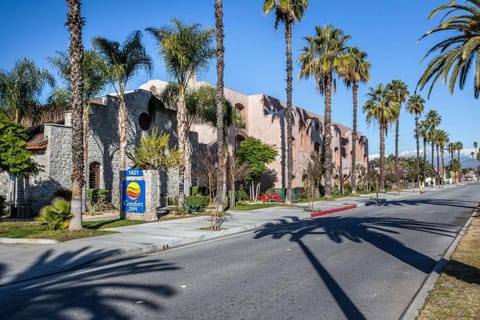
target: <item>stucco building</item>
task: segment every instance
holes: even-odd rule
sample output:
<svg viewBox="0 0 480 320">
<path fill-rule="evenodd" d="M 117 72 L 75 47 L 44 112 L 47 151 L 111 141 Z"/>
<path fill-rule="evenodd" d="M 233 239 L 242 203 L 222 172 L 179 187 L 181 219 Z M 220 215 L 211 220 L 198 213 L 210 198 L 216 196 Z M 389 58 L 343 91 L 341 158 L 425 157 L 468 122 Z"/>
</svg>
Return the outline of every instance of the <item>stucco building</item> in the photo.
<svg viewBox="0 0 480 320">
<path fill-rule="evenodd" d="M 279 156 L 268 166 L 276 175 L 272 186 L 279 188 L 286 187 L 286 102 L 264 94 L 247 95 L 225 87 L 225 97 L 241 120 L 242 126 L 228 127 L 227 134 L 228 153 L 233 155 L 240 142 L 249 137 L 254 137 L 277 148 Z M 119 206 L 120 188 L 118 148 L 119 144 L 117 118 L 118 113 L 115 97 L 107 95 L 94 100 L 91 105 L 89 119 L 90 130 L 88 136 L 88 160 L 86 166 L 87 186 L 111 190 L 112 205 Z M 31 202 L 32 210 L 36 211 L 50 201 L 53 193 L 60 188 L 71 189 L 71 124 L 67 116 L 64 124 L 46 124 L 43 131 L 30 142 L 29 147 L 35 154 L 35 160 L 43 166 L 43 172 L 29 181 L 26 186 L 26 196 Z M 127 148 L 131 152 L 142 136 L 156 127 L 161 131 L 170 133 L 172 145 L 176 144 L 176 111 L 162 105 L 158 98 L 168 83 L 160 80 L 151 80 L 136 90 L 126 93 L 126 104 L 128 112 L 129 128 Z M 292 187 L 303 187 L 307 166 L 312 151 L 321 153 L 323 143 L 322 138 L 324 127 L 322 117 L 299 107 L 294 107 L 293 118 L 293 168 Z M 365 136 L 358 135 L 356 149 L 357 158 L 355 170 L 351 171 L 351 144 L 352 130 L 348 127 L 332 121 L 332 150 L 334 167 L 331 184 L 339 186 L 342 178 L 347 184 L 351 174 L 356 174 L 360 182 L 365 178 L 368 159 L 368 142 Z M 211 124 L 195 123 L 191 126 L 192 161 L 195 166 L 196 155 L 202 148 L 213 145 L 217 139 L 216 130 Z M 159 183 L 163 185 L 165 196 L 176 196 L 178 187 L 178 174 L 173 170 Z M 1 185 L 0 192 L 7 193 L 8 179 L 4 174 L 0 179 Z M 190 87 L 200 87 L 209 83 L 192 81 Z M 132 166 L 131 161 L 127 159 L 127 166 Z"/>
</svg>

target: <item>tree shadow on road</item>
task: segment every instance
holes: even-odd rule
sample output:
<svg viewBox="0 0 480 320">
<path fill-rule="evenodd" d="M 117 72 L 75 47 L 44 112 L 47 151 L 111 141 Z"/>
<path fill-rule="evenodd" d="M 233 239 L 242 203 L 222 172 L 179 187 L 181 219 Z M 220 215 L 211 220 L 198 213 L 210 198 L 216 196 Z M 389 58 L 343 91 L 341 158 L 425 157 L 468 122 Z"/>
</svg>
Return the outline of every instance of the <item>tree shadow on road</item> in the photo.
<svg viewBox="0 0 480 320">
<path fill-rule="evenodd" d="M 446 199 L 424 198 L 416 198 L 393 200 L 388 200 L 380 198 L 379 200 L 373 199 L 370 200 L 365 203 L 366 206 L 380 206 L 384 207 L 395 206 L 411 206 L 426 205 L 446 206 L 464 208 L 473 210 L 477 207 L 478 203 L 473 202 L 459 199 Z"/>
<path fill-rule="evenodd" d="M 408 247 L 393 237 L 403 229 L 434 234 L 443 236 L 454 237 L 457 230 L 455 226 L 444 224 L 423 222 L 410 219 L 381 217 L 366 218 L 358 217 L 336 217 L 325 217 L 313 220 L 300 220 L 296 217 L 288 217 L 275 223 L 268 224 L 263 228 L 256 231 L 255 239 L 267 237 L 278 239 L 288 237 L 291 242 L 297 243 L 333 296 L 347 319 L 366 319 L 346 293 L 305 243 L 304 238 L 310 235 L 324 235 L 337 244 L 345 241 L 366 242 L 412 267 L 425 273 L 429 273 L 437 261 L 424 254 Z"/>
<path fill-rule="evenodd" d="M 83 270 L 78 268 L 33 281 L 21 281 L 26 278 L 25 272 L 31 275 L 33 269 L 58 269 L 60 260 L 72 265 L 77 261 L 80 266 L 85 258 L 82 254 L 86 249 L 68 252 L 60 256 L 52 258 L 53 250 L 49 250 L 39 257 L 36 262 L 22 274 L 17 275 L 19 282 L 13 281 L 11 285 L 0 287 L 0 298 L 2 305 L 0 312 L 0 319 L 45 319 L 54 320 L 78 318 L 101 319 L 131 319 L 137 316 L 131 313 L 136 311 L 162 311 L 162 299 L 173 297 L 176 293 L 174 288 L 161 283 L 157 276 L 159 272 L 171 271 L 181 269 L 174 264 L 165 262 L 159 259 L 131 258 L 121 257 L 109 260 L 107 264 L 95 263 L 96 268 Z M 155 274 L 148 283 L 137 283 L 131 278 L 132 274 Z M 5 272 L 5 265 L 0 264 L 0 275 Z"/>
</svg>

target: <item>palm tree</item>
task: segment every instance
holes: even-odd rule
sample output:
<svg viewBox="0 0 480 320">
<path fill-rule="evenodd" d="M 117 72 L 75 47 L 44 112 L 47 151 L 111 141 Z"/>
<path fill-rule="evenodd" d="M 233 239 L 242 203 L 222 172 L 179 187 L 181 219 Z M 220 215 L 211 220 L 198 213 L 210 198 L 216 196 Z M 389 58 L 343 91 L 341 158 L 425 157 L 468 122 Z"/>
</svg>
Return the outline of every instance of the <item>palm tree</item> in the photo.
<svg viewBox="0 0 480 320">
<path fill-rule="evenodd" d="M 118 114 L 119 146 L 119 169 L 122 171 L 126 170 L 126 149 L 128 134 L 128 116 L 125 101 L 125 92 L 128 81 L 141 69 L 151 72 L 152 66 L 152 59 L 146 52 L 145 48 L 141 40 L 141 31 L 135 31 L 130 34 L 122 45 L 117 41 L 113 41 L 100 37 L 93 38 L 93 44 L 96 49 L 104 59 L 108 67 L 108 77 L 116 93 L 119 105 Z"/>
<path fill-rule="evenodd" d="M 387 89 L 381 83 L 375 88 L 370 88 L 370 91 L 367 95 L 369 98 L 364 105 L 362 109 L 366 114 L 366 120 L 369 125 L 374 118 L 378 123 L 379 125 L 380 143 L 380 191 L 385 192 L 385 135 L 388 131 L 389 125 L 397 118 L 400 111 L 399 104 L 397 103 L 392 103 L 391 97 Z"/>
<path fill-rule="evenodd" d="M 422 120 L 420 123 L 419 128 L 419 135 L 423 138 L 423 142 L 424 150 L 423 155 L 424 169 L 425 169 L 426 168 L 427 158 L 427 145 L 429 138 L 429 124 L 426 120 Z M 424 170 L 423 175 L 423 184 L 425 184 L 426 174 L 425 170 Z"/>
<path fill-rule="evenodd" d="M 214 29 L 201 30 L 199 24 L 186 25 L 179 20 L 172 19 L 173 28 L 168 27 L 158 28 L 150 27 L 145 30 L 152 34 L 157 41 L 159 45 L 160 54 L 163 58 L 167 70 L 174 78 L 179 88 L 177 104 L 177 125 L 178 147 L 183 156 L 183 164 L 179 169 L 179 204 L 184 205 L 185 192 L 189 193 L 190 182 L 190 158 L 191 150 L 188 132 L 187 115 L 185 96 L 189 82 L 197 72 L 207 67 L 209 60 L 215 55 L 215 51 L 211 44 L 213 37 Z"/>
<path fill-rule="evenodd" d="M 406 85 L 403 81 L 399 80 L 392 80 L 392 82 L 387 85 L 387 90 L 391 91 L 391 93 L 395 99 L 395 103 L 398 103 L 401 111 L 402 108 L 402 103 L 405 103 L 408 97 L 409 93 Z M 399 140 L 399 131 L 400 113 L 399 111 L 398 116 L 395 120 L 395 178 L 397 186 L 398 188 L 399 184 L 399 172 L 398 168 L 399 158 L 399 152 L 398 148 Z"/>
<path fill-rule="evenodd" d="M 291 204 L 292 196 L 292 186 L 293 166 L 292 143 L 292 105 L 293 79 L 292 44 L 292 25 L 299 21 L 301 21 L 308 6 L 308 0 L 264 0 L 263 11 L 265 14 L 269 14 L 273 10 L 275 10 L 275 29 L 278 28 L 279 23 L 283 23 L 285 28 L 286 57 L 287 85 L 286 91 L 287 97 L 287 172 L 287 187 L 286 202 Z"/>
<path fill-rule="evenodd" d="M 357 133 L 357 112 L 358 98 L 357 100 L 359 83 L 368 81 L 370 76 L 369 71 L 371 64 L 365 60 L 367 57 L 367 53 L 360 51 L 357 47 L 348 48 L 348 53 L 345 60 L 345 65 L 342 65 L 339 71 L 347 88 L 351 86 L 352 88 L 353 112 L 352 140 L 351 161 L 351 181 L 352 193 L 356 194 L 356 155 Z"/>
<path fill-rule="evenodd" d="M 33 61 L 24 58 L 16 62 L 14 67 L 10 72 L 0 71 L 0 111 L 10 120 L 28 126 L 33 126 L 38 122 L 39 108 L 40 105 L 39 100 L 41 93 L 46 85 L 53 87 L 55 82 L 53 77 L 47 70 L 38 68 Z"/>
<path fill-rule="evenodd" d="M 411 114 L 415 114 L 415 128 L 416 150 L 416 162 L 417 180 L 420 184 L 420 180 L 419 153 L 420 155 L 419 146 L 419 140 L 420 136 L 419 129 L 419 116 L 423 113 L 424 109 L 425 100 L 417 94 L 413 94 L 415 95 L 410 96 L 407 103 L 407 111 Z"/>
<path fill-rule="evenodd" d="M 443 184 L 444 180 L 444 161 L 443 157 L 444 149 L 445 145 L 448 143 L 449 139 L 448 134 L 443 130 L 438 130 L 438 129 L 434 131 L 434 139 L 437 150 L 437 167 L 439 168 L 440 186 Z M 440 163 L 441 160 L 441 165 Z"/>
<path fill-rule="evenodd" d="M 455 141 L 455 149 L 457 152 L 457 160 L 460 167 L 461 168 L 460 156 L 460 152 L 463 148 L 463 143 L 461 141 L 457 141 L 456 143 Z M 459 172 L 456 174 L 459 175 Z M 459 179 L 458 181 L 460 182 Z"/>
<path fill-rule="evenodd" d="M 451 158 L 450 163 L 453 169 L 453 161 L 454 153 L 456 149 L 456 147 L 455 143 L 450 142 L 449 144 L 448 142 L 447 149 L 449 153 Z M 454 178 L 455 182 L 457 181 Z"/>
<path fill-rule="evenodd" d="M 475 152 L 474 156 L 476 160 L 477 159 L 474 165 L 475 166 L 474 171 L 476 175 L 477 181 L 478 181 L 477 169 L 478 167 L 478 161 L 477 152 L 478 144 L 475 140 L 473 143 L 473 147 L 474 147 Z"/>
<path fill-rule="evenodd" d="M 480 92 L 480 65 L 476 62 L 480 58 L 478 54 L 480 46 L 480 39 L 478 36 L 478 27 L 480 19 L 480 2 L 477 0 L 465 0 L 466 4 L 459 4 L 455 1 L 451 1 L 447 4 L 439 6 L 430 13 L 429 19 L 434 18 L 438 14 L 444 15 L 436 27 L 426 32 L 420 39 L 420 40 L 430 35 L 441 32 L 449 37 L 434 45 L 427 53 L 424 59 L 437 52 L 437 55 L 428 64 L 417 85 L 422 89 L 431 82 L 428 95 L 430 94 L 437 80 L 441 79 L 444 85 L 448 81 L 449 89 L 450 93 L 453 93 L 456 82 L 462 91 L 468 76 L 471 67 L 474 67 L 474 96 L 478 99 Z"/>
<path fill-rule="evenodd" d="M 225 179 L 224 174 L 224 105 L 224 53 L 225 49 L 223 39 L 224 39 L 223 18 L 223 5 L 222 0 L 215 0 L 216 40 L 217 44 L 216 49 L 217 63 L 216 67 L 217 71 L 216 106 L 217 120 L 217 135 L 218 159 L 217 182 L 217 197 L 216 201 L 217 205 L 217 213 L 218 211 L 219 205 L 223 204 L 224 200 L 224 192 L 223 188 Z"/>
<path fill-rule="evenodd" d="M 301 67 L 300 78 L 308 78 L 312 76 L 315 78 L 318 91 L 325 97 L 324 136 L 323 168 L 325 172 L 325 196 L 330 198 L 331 194 L 330 188 L 331 188 L 332 161 L 331 138 L 331 103 L 332 89 L 335 88 L 335 80 L 334 75 L 337 74 L 347 51 L 345 43 L 351 36 L 345 35 L 342 30 L 337 29 L 330 25 L 327 25 L 323 28 L 317 25 L 315 28 L 316 35 L 313 37 L 304 37 L 308 44 L 302 50 L 300 58 Z"/>
<path fill-rule="evenodd" d="M 431 150 L 432 152 L 431 157 L 432 161 L 431 162 L 433 167 L 435 168 L 434 159 L 434 150 L 435 146 L 434 139 L 433 139 L 436 127 L 441 123 L 441 117 L 436 110 L 430 110 L 426 115 L 426 120 L 429 126 L 429 139 L 431 143 Z M 437 169 L 438 171 L 438 166 Z"/>
<path fill-rule="evenodd" d="M 84 184 L 83 137 L 83 98 L 84 90 L 83 67 L 83 60 L 84 56 L 82 40 L 82 31 L 84 20 L 81 16 L 81 0 L 67 0 L 67 23 L 70 35 L 70 43 L 69 47 L 71 71 L 70 78 L 70 86 L 72 94 L 72 188 L 71 211 L 73 216 L 69 224 L 69 230 L 78 230 L 82 229 L 82 189 Z"/>
</svg>

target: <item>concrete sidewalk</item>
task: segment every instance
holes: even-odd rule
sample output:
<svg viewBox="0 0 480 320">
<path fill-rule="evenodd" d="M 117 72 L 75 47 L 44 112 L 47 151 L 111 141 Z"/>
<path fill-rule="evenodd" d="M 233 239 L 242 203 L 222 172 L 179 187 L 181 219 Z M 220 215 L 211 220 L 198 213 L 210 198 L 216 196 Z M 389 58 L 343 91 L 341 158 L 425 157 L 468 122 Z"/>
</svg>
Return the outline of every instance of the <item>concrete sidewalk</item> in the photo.
<svg viewBox="0 0 480 320">
<path fill-rule="evenodd" d="M 225 237 L 256 229 L 267 224 L 289 222 L 300 219 L 310 219 L 312 214 L 304 210 L 309 204 L 300 204 L 293 207 L 277 207 L 246 211 L 230 211 L 230 216 L 224 218 L 221 231 L 200 230 L 210 226 L 209 217 L 205 216 L 165 221 L 115 228 L 118 233 L 109 235 L 75 240 L 53 244 L 23 244 L 19 243 L 11 244 L 0 243 L 0 255 L 3 259 L 0 263 L 0 286 L 65 271 L 84 264 L 101 259 L 112 258 L 129 255 L 138 255 Z M 314 202 L 314 209 L 322 215 L 355 208 L 376 202 L 371 196 L 342 198 L 337 200 Z M 380 198 L 384 201 L 400 200 L 420 194 L 410 190 L 399 193 L 390 193 L 380 194 Z M 427 192 L 441 190 L 431 188 Z"/>
</svg>

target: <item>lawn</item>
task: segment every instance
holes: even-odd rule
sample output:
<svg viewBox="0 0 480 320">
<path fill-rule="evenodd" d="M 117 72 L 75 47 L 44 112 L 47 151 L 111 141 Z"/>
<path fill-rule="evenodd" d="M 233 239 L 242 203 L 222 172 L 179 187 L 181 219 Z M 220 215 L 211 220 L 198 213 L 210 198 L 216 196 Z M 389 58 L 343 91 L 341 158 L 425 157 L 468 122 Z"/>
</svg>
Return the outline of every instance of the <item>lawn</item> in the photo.
<svg viewBox="0 0 480 320">
<path fill-rule="evenodd" d="M 30 222 L 16 221 L 10 221 L 7 219 L 2 219 L 0 222 L 0 237 L 13 238 L 52 239 L 59 241 L 66 241 L 81 238 L 99 236 L 114 233 L 114 231 L 102 230 L 100 229 L 112 228 L 129 225 L 144 223 L 143 221 L 123 220 L 111 220 L 89 221 L 83 221 L 83 229 L 78 231 L 60 230 L 48 230 L 46 225 L 35 221 Z"/>
<path fill-rule="evenodd" d="M 479 304 L 480 291 L 480 217 L 477 213 L 466 233 L 460 242 L 450 260 L 441 274 L 434 287 L 430 292 L 422 309 L 418 318 L 419 320 L 464 319 L 480 319 L 480 302 Z"/>
</svg>

